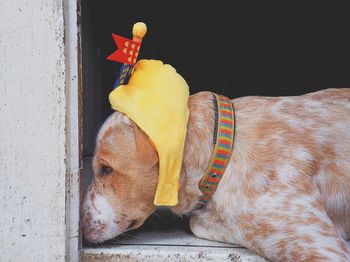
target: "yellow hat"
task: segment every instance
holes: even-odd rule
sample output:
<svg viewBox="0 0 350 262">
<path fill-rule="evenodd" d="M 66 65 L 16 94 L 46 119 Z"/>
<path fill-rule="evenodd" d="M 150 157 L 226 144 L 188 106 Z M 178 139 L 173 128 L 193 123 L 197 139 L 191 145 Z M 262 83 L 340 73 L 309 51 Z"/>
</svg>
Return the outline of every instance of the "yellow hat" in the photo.
<svg viewBox="0 0 350 262">
<path fill-rule="evenodd" d="M 126 114 L 148 135 L 155 146 L 159 156 L 159 179 L 155 196 L 154 204 L 160 206 L 174 206 L 178 204 L 179 179 L 182 163 L 184 147 L 187 129 L 187 125 L 189 113 L 188 107 L 189 89 L 187 83 L 176 71 L 173 67 L 158 60 L 141 60 L 136 65 L 129 81 L 127 85 L 121 85 L 110 93 L 109 98 L 112 108 Z"/>
</svg>

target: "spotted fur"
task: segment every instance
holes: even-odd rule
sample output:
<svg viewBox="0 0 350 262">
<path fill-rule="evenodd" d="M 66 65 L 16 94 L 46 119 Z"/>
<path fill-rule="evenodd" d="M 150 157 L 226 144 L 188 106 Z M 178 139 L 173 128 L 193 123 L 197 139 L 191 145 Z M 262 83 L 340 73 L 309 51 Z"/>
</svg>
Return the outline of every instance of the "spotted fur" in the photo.
<svg viewBox="0 0 350 262">
<path fill-rule="evenodd" d="M 217 190 L 205 208 L 193 211 L 201 194 L 198 184 L 209 162 L 212 150 L 213 118 L 213 107 L 210 93 L 204 92 L 191 96 L 189 104 L 190 114 L 182 171 L 180 180 L 179 205 L 171 209 L 177 214 L 191 214 L 190 226 L 193 233 L 199 237 L 242 245 L 274 261 L 350 261 L 350 252 L 344 240 L 350 237 L 350 88 L 330 89 L 296 97 L 246 97 L 233 100 L 236 117 L 236 133 L 234 150 L 229 164 Z M 106 188 L 92 186 L 92 192 L 97 192 L 105 197 L 117 214 L 121 214 L 138 219 L 140 225 L 155 208 L 152 203 L 158 177 L 157 162 L 154 157 L 154 150 L 145 139 L 126 134 L 141 132 L 128 120 L 126 116 L 116 112 L 113 117 L 114 121 L 108 120 L 102 129 L 98 138 L 95 160 L 95 180 L 99 180 Z M 118 173 L 114 173 L 109 177 L 98 176 L 98 163 L 102 159 L 118 171 L 122 165 L 131 167 L 132 171 L 124 169 L 124 176 L 137 179 L 137 185 L 131 186 L 128 196 L 121 194 L 123 183 Z M 88 206 L 84 221 L 85 228 L 92 228 L 87 218 L 93 214 Z M 100 227 L 98 231 L 101 236 L 109 233 Z M 140 206 L 148 206 L 147 211 L 141 211 Z M 120 226 L 120 232 L 128 229 Z M 135 157 L 142 153 L 144 158 Z M 88 231 L 85 236 L 91 239 Z"/>
</svg>

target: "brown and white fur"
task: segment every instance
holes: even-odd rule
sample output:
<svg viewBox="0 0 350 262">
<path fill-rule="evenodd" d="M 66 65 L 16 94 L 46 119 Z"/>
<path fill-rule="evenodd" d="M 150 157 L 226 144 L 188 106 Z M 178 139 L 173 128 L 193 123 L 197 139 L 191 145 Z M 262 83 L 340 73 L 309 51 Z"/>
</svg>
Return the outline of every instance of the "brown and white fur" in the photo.
<svg viewBox="0 0 350 262">
<path fill-rule="evenodd" d="M 202 92 L 191 96 L 189 102 L 190 115 L 180 182 L 179 204 L 171 209 L 178 214 L 191 214 L 190 227 L 194 234 L 201 238 L 238 244 L 246 247 L 274 261 L 350 261 L 350 253 L 344 239 L 350 239 L 350 88 L 330 89 L 295 97 L 244 97 L 233 100 L 236 119 L 236 130 L 234 150 L 226 171 L 215 193 L 205 208 L 193 211 L 201 194 L 198 184 L 208 165 L 213 149 L 212 141 L 214 124 L 214 108 L 211 92 Z M 84 237 L 91 242 L 100 242 L 114 237 L 129 229 L 139 227 L 154 210 L 153 200 L 158 179 L 158 157 L 145 134 L 124 114 L 116 112 L 108 118 L 98 134 L 96 152 L 93 162 L 94 170 L 94 179 L 85 197 L 83 215 Z"/>
</svg>

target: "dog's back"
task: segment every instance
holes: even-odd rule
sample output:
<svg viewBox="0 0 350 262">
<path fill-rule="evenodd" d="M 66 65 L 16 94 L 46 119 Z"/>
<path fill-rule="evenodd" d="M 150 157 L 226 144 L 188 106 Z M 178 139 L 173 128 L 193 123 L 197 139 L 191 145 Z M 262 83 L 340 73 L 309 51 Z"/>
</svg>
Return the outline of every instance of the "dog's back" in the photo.
<svg viewBox="0 0 350 262">
<path fill-rule="evenodd" d="M 285 168 L 289 164 L 296 167 L 300 166 L 299 170 L 307 176 L 312 176 L 312 179 L 319 189 L 327 212 L 343 236 L 350 239 L 350 126 L 350 88 L 330 89 L 295 97 L 245 97 L 233 100 L 236 109 L 237 133 L 236 139 L 238 148 L 245 143 L 251 148 L 249 154 L 251 169 L 255 170 L 254 174 L 263 173 L 267 170 L 276 170 Z M 308 184 L 301 181 L 295 181 L 295 186 L 305 190 L 309 190 Z M 280 176 L 284 176 L 283 171 Z M 299 177 L 294 179 L 303 179 Z"/>
<path fill-rule="evenodd" d="M 350 115 L 350 89 L 331 89 L 296 97 L 246 97 L 234 99 L 236 122 L 236 134 L 233 155 L 213 200 L 214 205 L 207 208 L 214 211 L 192 218 L 191 229 L 197 235 L 205 238 L 236 243 L 246 246 L 273 260 L 298 260 L 302 257 L 309 258 L 313 261 L 325 261 L 350 256 L 345 244 L 341 237 L 350 238 Z M 222 221 L 222 227 L 216 226 L 215 230 L 210 231 L 208 226 L 218 220 Z"/>
<path fill-rule="evenodd" d="M 311 98 L 320 101 L 321 106 L 319 118 L 321 123 L 319 125 L 314 136 L 318 144 L 319 155 L 321 164 L 319 165 L 314 180 L 320 190 L 323 199 L 325 204 L 326 211 L 337 227 L 344 238 L 350 238 L 350 145 L 350 89 L 335 89 L 308 95 Z"/>
</svg>

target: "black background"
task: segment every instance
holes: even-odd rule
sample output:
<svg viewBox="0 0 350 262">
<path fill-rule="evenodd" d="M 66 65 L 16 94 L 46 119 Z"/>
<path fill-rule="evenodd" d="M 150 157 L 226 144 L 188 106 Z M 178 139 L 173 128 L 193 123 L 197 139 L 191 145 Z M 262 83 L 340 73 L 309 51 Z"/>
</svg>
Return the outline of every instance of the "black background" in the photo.
<svg viewBox="0 0 350 262">
<path fill-rule="evenodd" d="M 147 24 L 148 30 L 142 45 L 139 59 L 159 59 L 174 66 L 188 83 L 192 94 L 202 90 L 210 90 L 232 98 L 250 95 L 279 96 L 284 95 L 297 95 L 322 89 L 350 86 L 350 42 L 349 38 L 350 20 L 349 9 L 335 1 L 320 2 L 264 1 L 254 2 L 246 1 L 111 1 L 82 0 L 83 87 L 84 107 L 84 155 L 91 154 L 97 130 L 111 112 L 108 100 L 108 94 L 111 90 L 119 72 L 120 64 L 105 59 L 117 49 L 110 33 L 115 33 L 132 39 L 131 29 L 134 22 L 142 21 Z"/>
</svg>

